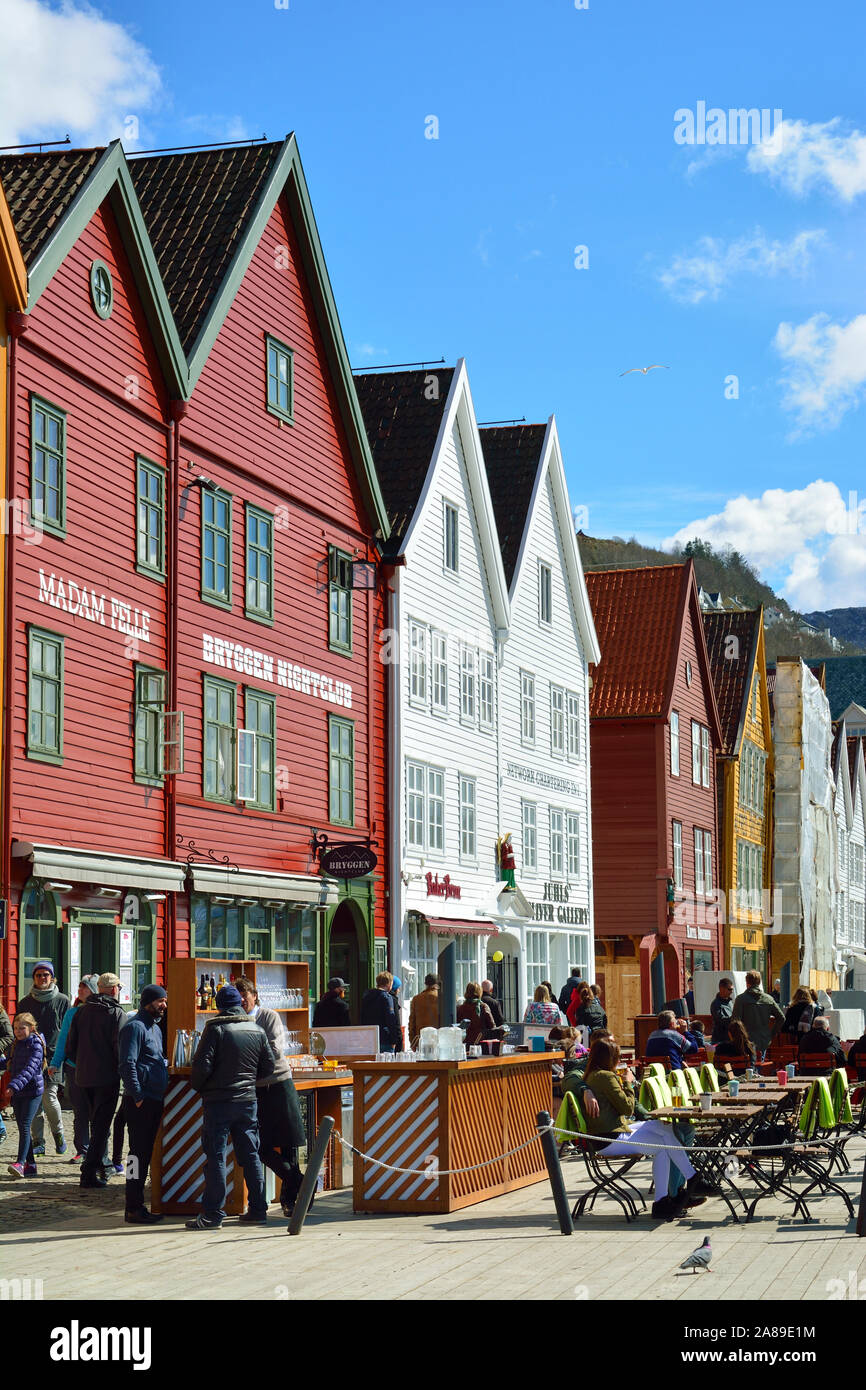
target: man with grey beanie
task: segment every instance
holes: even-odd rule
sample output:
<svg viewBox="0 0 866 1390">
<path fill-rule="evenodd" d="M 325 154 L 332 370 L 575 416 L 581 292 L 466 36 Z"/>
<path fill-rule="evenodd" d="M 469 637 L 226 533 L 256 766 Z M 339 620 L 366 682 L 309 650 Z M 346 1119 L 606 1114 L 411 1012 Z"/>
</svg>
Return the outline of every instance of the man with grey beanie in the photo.
<svg viewBox="0 0 866 1390">
<path fill-rule="evenodd" d="M 18 1002 L 18 1013 L 31 1013 L 36 1020 L 37 1030 L 45 1040 L 46 1055 L 50 1057 L 56 1047 L 64 1018 L 70 1008 L 70 998 L 60 991 L 57 985 L 53 963 L 47 960 L 39 960 L 32 967 L 33 984 L 29 994 Z M 67 1148 L 63 1130 L 62 1113 L 58 1097 L 59 1079 L 45 1075 L 41 1106 L 32 1123 L 31 1132 L 34 1148 L 34 1157 L 45 1154 L 44 1117 L 48 1116 L 57 1154 L 64 1154 Z"/>
</svg>

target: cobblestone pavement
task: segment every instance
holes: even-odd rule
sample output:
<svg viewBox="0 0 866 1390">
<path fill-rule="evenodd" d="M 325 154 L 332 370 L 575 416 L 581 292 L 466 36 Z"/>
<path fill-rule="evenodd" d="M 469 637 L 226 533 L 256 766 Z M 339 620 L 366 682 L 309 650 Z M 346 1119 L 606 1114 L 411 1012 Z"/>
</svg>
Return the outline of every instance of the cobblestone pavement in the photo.
<svg viewBox="0 0 866 1390">
<path fill-rule="evenodd" d="M 674 1223 L 654 1223 L 646 1217 L 628 1227 L 612 1203 L 605 1202 L 583 1220 L 571 1238 L 560 1236 L 547 1182 L 443 1217 L 353 1215 L 350 1190 L 337 1191 L 318 1198 L 300 1237 L 288 1238 L 285 1219 L 274 1214 L 269 1228 L 245 1229 L 230 1218 L 218 1233 L 189 1233 L 178 1217 L 149 1230 L 123 1225 L 124 1180 L 115 1177 L 104 1191 L 81 1191 L 76 1167 L 55 1156 L 40 1161 L 40 1177 L 25 1182 L 7 1175 L 14 1129 L 0 1151 L 0 1266 L 4 1278 L 42 1278 L 44 1299 L 344 1299 L 523 1299 L 758 1300 L 762 1299 L 827 1300 L 834 1290 L 866 1289 L 866 1239 L 859 1240 L 838 1197 L 810 1199 L 815 1222 L 792 1221 L 790 1203 L 762 1202 L 755 1222 L 735 1225 L 722 1201 L 713 1199 Z M 714 1273 L 679 1273 L 677 1266 L 709 1234 L 713 1237 Z M 856 1140 L 848 1146 L 852 1171 L 840 1180 L 857 1207 L 866 1145 Z M 578 1186 L 576 1165 L 566 1172 L 570 1191 Z"/>
</svg>

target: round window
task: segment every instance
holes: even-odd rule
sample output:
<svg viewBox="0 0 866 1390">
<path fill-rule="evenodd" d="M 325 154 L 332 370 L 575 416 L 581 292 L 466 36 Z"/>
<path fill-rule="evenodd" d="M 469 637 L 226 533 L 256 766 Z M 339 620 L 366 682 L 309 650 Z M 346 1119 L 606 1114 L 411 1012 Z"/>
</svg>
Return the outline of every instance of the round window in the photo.
<svg viewBox="0 0 866 1390">
<path fill-rule="evenodd" d="M 90 271 L 90 288 L 92 304 L 98 316 L 103 319 L 107 319 L 111 314 L 113 306 L 113 287 L 111 274 L 109 268 L 101 261 L 97 260 L 92 263 Z"/>
</svg>

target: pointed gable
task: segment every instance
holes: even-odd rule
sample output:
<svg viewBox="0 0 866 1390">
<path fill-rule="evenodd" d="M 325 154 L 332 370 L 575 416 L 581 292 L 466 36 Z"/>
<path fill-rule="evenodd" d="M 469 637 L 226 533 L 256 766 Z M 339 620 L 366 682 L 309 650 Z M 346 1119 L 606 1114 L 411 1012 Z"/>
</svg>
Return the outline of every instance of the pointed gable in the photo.
<svg viewBox="0 0 866 1390">
<path fill-rule="evenodd" d="M 481 439 L 507 585 L 511 589 L 542 456 L 548 426 L 534 424 L 499 427 L 486 427 L 479 431 Z"/>
<path fill-rule="evenodd" d="M 594 673 L 589 712 L 593 718 L 662 717 L 666 714 L 667 694 L 681 634 L 690 566 L 672 564 L 668 566 L 589 572 L 585 578 L 602 657 Z"/>
<path fill-rule="evenodd" d="M 703 612 L 703 622 L 711 670 L 722 730 L 722 753 L 731 754 L 738 750 L 742 737 L 753 680 L 761 620 L 761 610 Z"/>
</svg>

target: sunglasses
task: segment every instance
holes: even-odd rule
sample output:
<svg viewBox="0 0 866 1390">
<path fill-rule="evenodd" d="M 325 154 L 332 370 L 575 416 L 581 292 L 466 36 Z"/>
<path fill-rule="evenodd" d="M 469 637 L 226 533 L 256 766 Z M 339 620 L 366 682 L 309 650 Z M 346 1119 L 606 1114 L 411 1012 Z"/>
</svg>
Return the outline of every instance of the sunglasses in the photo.
<svg viewBox="0 0 866 1390">
<path fill-rule="evenodd" d="M 38 971 L 34 973 L 34 978 L 52 978 L 51 973 L 47 971 Z"/>
</svg>

